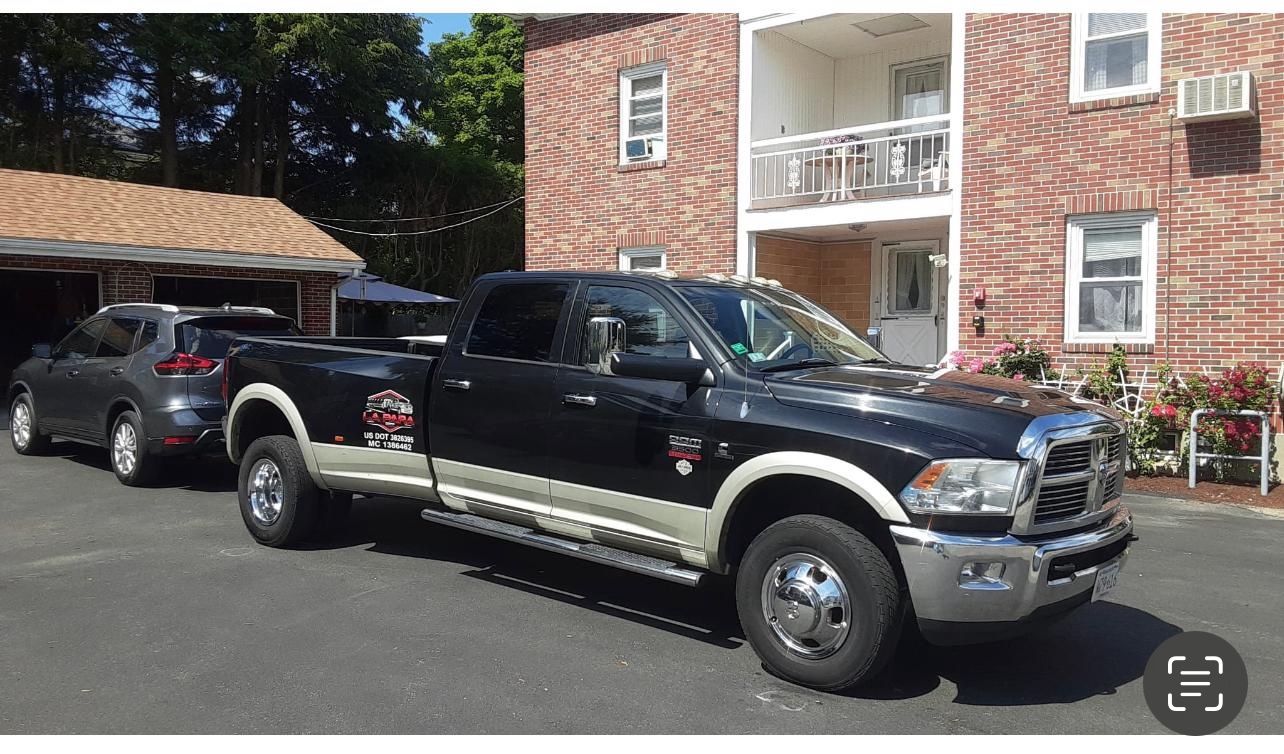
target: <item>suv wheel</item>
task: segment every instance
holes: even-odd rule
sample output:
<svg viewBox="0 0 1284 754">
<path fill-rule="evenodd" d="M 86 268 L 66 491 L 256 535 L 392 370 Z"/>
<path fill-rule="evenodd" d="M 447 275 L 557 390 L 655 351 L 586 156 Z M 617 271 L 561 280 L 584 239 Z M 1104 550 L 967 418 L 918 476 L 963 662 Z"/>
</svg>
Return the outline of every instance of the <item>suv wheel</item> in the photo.
<svg viewBox="0 0 1284 754">
<path fill-rule="evenodd" d="M 49 436 L 41 433 L 30 394 L 24 393 L 17 396 L 11 405 L 9 414 L 10 418 L 11 441 L 15 451 L 21 455 L 37 455 L 46 452 L 52 443 Z"/>
<path fill-rule="evenodd" d="M 737 607 L 743 631 L 768 671 L 787 680 L 820 690 L 835 691 L 872 679 L 893 655 L 898 637 L 901 611 L 898 583 L 888 559 L 866 536 L 839 521 L 818 515 L 798 515 L 774 523 L 753 539 L 739 567 L 736 586 Z"/>
<path fill-rule="evenodd" d="M 239 506 L 245 526 L 258 542 L 273 547 L 289 547 L 304 541 L 311 535 L 319 517 L 320 495 L 307 469 L 298 444 L 294 438 L 282 435 L 259 438 L 250 445 L 241 461 L 238 488 Z"/>
<path fill-rule="evenodd" d="M 140 486 L 146 484 L 153 475 L 157 459 L 147 453 L 146 435 L 140 419 L 134 411 L 124 411 L 117 417 L 112 429 L 109 446 L 110 457 L 112 469 L 119 481 L 128 486 Z"/>
</svg>

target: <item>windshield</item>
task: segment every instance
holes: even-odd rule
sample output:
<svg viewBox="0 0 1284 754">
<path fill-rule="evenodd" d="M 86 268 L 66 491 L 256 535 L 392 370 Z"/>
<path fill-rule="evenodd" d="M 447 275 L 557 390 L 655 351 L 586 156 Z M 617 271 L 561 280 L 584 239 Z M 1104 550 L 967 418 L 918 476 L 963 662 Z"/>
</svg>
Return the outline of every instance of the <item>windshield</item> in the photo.
<svg viewBox="0 0 1284 754">
<path fill-rule="evenodd" d="M 764 370 L 825 363 L 848 364 L 887 360 L 880 352 L 853 332 L 839 320 L 811 301 L 786 290 L 770 288 L 736 288 L 725 286 L 694 286 L 680 288 L 682 294 L 739 359 L 755 369 Z"/>
</svg>

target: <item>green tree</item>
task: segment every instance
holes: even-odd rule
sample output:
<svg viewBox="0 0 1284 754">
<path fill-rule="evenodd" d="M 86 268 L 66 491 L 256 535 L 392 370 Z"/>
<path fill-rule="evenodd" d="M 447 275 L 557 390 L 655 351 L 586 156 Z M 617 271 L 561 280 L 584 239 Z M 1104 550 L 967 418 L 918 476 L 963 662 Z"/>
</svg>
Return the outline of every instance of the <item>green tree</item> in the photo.
<svg viewBox="0 0 1284 754">
<path fill-rule="evenodd" d="M 506 16 L 485 13 L 471 15 L 472 30 L 467 33 L 448 34 L 429 48 L 431 92 L 422 117 L 423 127 L 443 143 L 461 145 L 512 163 L 522 163 L 524 146 L 523 34 L 515 22 Z"/>
</svg>

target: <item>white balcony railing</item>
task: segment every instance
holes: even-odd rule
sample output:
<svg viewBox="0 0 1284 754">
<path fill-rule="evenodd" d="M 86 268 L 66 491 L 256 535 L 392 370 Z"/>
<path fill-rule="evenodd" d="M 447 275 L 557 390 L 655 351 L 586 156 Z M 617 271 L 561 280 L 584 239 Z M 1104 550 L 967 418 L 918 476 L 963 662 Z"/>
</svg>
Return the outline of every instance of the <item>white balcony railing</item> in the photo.
<svg viewBox="0 0 1284 754">
<path fill-rule="evenodd" d="M 757 208 L 887 197 L 946 190 L 949 180 L 949 114 L 944 114 L 757 141 L 751 144 L 752 175 L 751 206 Z M 846 143 L 833 143 L 845 137 Z"/>
</svg>

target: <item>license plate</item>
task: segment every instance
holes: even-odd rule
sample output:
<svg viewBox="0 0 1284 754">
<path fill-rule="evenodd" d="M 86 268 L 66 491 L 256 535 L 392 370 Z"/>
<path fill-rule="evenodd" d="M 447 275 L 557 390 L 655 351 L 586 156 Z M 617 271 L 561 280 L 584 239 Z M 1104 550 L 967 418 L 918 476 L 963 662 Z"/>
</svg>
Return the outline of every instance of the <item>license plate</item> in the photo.
<svg viewBox="0 0 1284 754">
<path fill-rule="evenodd" d="M 1119 562 L 1111 565 L 1103 567 L 1097 572 L 1091 601 L 1095 602 L 1106 597 L 1112 591 L 1116 588 L 1119 578 L 1120 566 Z"/>
</svg>

